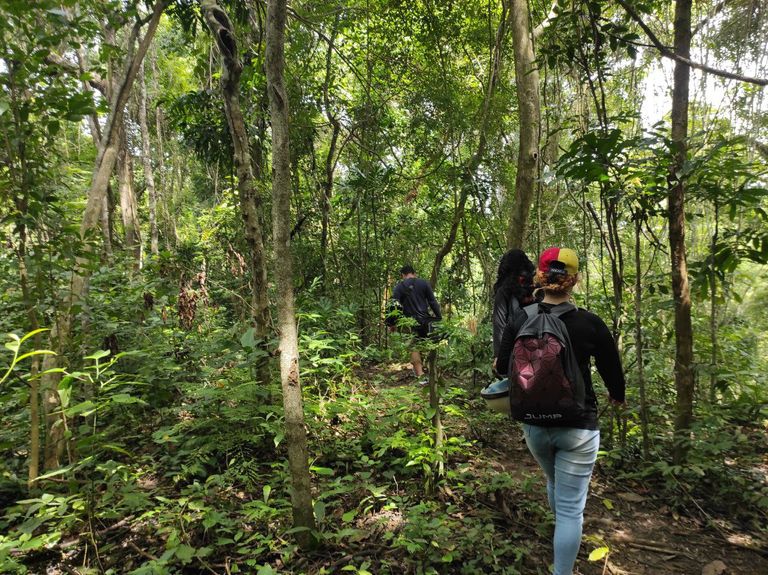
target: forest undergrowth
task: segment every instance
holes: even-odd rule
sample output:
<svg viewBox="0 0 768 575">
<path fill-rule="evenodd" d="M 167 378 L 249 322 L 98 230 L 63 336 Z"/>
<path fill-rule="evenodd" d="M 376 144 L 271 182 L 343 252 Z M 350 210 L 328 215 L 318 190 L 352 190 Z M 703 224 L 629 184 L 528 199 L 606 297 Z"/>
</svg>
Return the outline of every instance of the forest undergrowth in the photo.
<svg viewBox="0 0 768 575">
<path fill-rule="evenodd" d="M 309 434 L 317 546 L 310 552 L 299 550 L 294 541 L 282 418 L 275 406 L 277 391 L 258 388 L 225 348 L 210 357 L 195 356 L 191 348 L 166 364 L 197 365 L 200 372 L 186 384 L 164 389 L 139 384 L 132 372 L 132 354 L 107 359 L 104 352 L 91 357 L 98 370 L 83 370 L 98 391 L 88 403 L 69 406 L 77 452 L 71 465 L 42 479 L 39 488 L 24 495 L 17 476 L 23 473 L 24 450 L 6 441 L 19 421 L 3 418 L 4 454 L 16 458 L 4 469 L 1 498 L 5 512 L 0 522 L 0 571 L 12 573 L 159 573 L 411 574 L 548 573 L 553 519 L 546 505 L 544 484 L 515 423 L 486 410 L 478 393 L 483 378 L 440 372 L 441 412 L 447 438 L 441 450 L 435 450 L 427 390 L 416 385 L 406 364 L 393 362 L 392 357 L 331 361 L 333 345 L 308 339 L 305 375 L 305 409 Z M 626 435 L 603 428 L 603 450 L 597 465 L 585 516 L 584 540 L 576 568 L 584 575 L 613 574 L 733 573 L 755 575 L 768 572 L 765 531 L 768 458 L 766 426 L 725 424 L 705 431 L 721 442 L 702 441 L 698 449 L 707 450 L 706 463 L 673 468 L 662 459 L 642 460 L 632 426 Z M 709 451 L 721 448 L 728 452 L 719 465 Z M 434 473 L 442 460 L 444 475 Z"/>
</svg>

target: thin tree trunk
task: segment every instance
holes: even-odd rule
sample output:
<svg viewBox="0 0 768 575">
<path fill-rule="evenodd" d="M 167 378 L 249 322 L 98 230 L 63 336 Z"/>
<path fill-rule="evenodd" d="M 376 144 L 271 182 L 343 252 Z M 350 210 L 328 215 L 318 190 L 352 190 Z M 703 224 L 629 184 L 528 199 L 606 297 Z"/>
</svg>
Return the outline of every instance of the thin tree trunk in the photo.
<svg viewBox="0 0 768 575">
<path fill-rule="evenodd" d="M 31 488 L 39 475 L 41 447 L 40 434 L 40 388 L 38 378 L 40 367 L 40 356 L 33 356 L 31 363 L 29 383 L 30 423 L 30 432 L 28 474 L 28 487 Z M 29 324 L 28 331 L 36 331 L 39 327 L 39 322 L 36 303 L 31 292 L 27 264 L 27 227 L 23 222 L 18 225 L 19 242 L 17 252 L 20 284 L 24 306 Z M 19 215 L 25 216 L 28 212 L 27 196 L 31 182 L 29 177 L 30 171 L 24 167 L 25 161 L 22 156 L 22 197 L 17 199 L 16 205 Z M 41 338 L 39 333 L 33 337 L 34 349 L 41 349 Z"/>
<path fill-rule="evenodd" d="M 641 254 L 641 232 L 642 220 L 639 209 L 635 216 L 635 248 L 634 252 L 635 274 L 635 342 L 637 365 L 638 388 L 640 397 L 640 409 L 643 455 L 646 460 L 649 455 L 649 426 L 646 392 L 646 385 L 644 369 L 644 348 L 642 321 L 642 277 Z"/>
<path fill-rule="evenodd" d="M 335 157 L 338 140 L 341 129 L 341 124 L 331 108 L 329 92 L 332 76 L 332 56 L 341 14 L 339 10 L 335 19 L 333 28 L 327 47 L 325 77 L 323 88 L 323 100 L 326 117 L 331 127 L 331 138 L 325 160 L 324 180 L 322 187 L 321 210 L 321 238 L 320 245 L 323 280 L 324 284 L 328 282 L 327 265 L 327 257 L 328 239 L 330 231 L 330 223 L 331 201 L 333 192 L 335 167 L 336 167 Z"/>
<path fill-rule="evenodd" d="M 148 199 L 150 234 L 150 251 L 153 256 L 157 256 L 159 252 L 159 239 L 157 219 L 157 197 L 155 185 L 154 172 L 151 157 L 151 152 L 150 137 L 147 118 L 147 91 L 145 73 L 145 67 L 143 62 L 139 72 L 140 85 L 139 108 L 138 112 L 142 141 L 142 154 L 144 174 Z"/>
<path fill-rule="evenodd" d="M 124 237 L 124 249 L 132 255 L 135 269 L 141 269 L 141 243 L 140 224 L 138 218 L 138 208 L 134 185 L 132 156 L 130 155 L 125 124 L 121 128 L 120 143 L 117 158 L 120 205 Z"/>
<path fill-rule="evenodd" d="M 710 315 L 709 322 L 711 347 L 710 366 L 709 400 L 713 403 L 717 401 L 717 387 L 718 375 L 717 371 L 718 361 L 717 318 L 717 303 L 716 299 L 717 289 L 717 279 L 715 267 L 715 260 L 718 240 L 719 238 L 719 201 L 715 198 L 714 207 L 714 231 L 711 239 L 709 280 L 710 284 Z"/>
<path fill-rule="evenodd" d="M 267 273 L 260 216 L 261 206 L 253 170 L 247 130 L 241 109 L 239 93 L 242 65 L 239 60 L 233 26 L 227 15 L 218 5 L 216 0 L 203 0 L 201 6 L 208 26 L 216 42 L 222 58 L 221 86 L 225 109 L 233 145 L 241 212 L 245 228 L 245 234 L 250 250 L 249 262 L 252 281 L 251 312 L 255 339 L 259 348 L 266 352 L 269 334 L 269 306 L 267 290 Z M 259 381 L 265 387 L 270 384 L 269 357 L 265 352 L 256 367 Z"/>
<path fill-rule="evenodd" d="M 100 143 L 80 230 L 81 237 L 85 239 L 96 229 L 100 222 L 110 177 L 115 167 L 119 145 L 119 127 L 123 124 L 124 111 L 136 75 L 159 23 L 163 10 L 170 0 L 159 0 L 155 3 L 144 37 L 134 50 L 134 43 L 142 25 L 138 22 L 134 25 L 125 62 L 123 78 L 110 98 L 110 110 Z M 63 422 L 59 412 L 58 383 L 62 374 L 49 371 L 57 367 L 57 356 L 45 355 L 43 361 L 43 376 L 41 380 L 41 388 L 46 419 L 45 469 L 57 469 L 65 447 Z M 57 314 L 50 333 L 52 349 L 64 352 L 69 345 L 74 316 L 83 304 L 87 293 L 88 265 L 89 257 L 78 258 L 73 272 L 68 296 L 64 310 Z"/>
<path fill-rule="evenodd" d="M 515 70 L 520 122 L 517 169 L 514 200 L 511 210 L 507 239 L 507 248 L 522 248 L 526 233 L 528 216 L 535 189 L 534 184 L 537 172 L 539 149 L 540 107 L 539 74 L 535 60 L 532 38 L 529 23 L 530 18 L 527 0 L 509 0 L 511 29 L 515 62 Z"/>
<path fill-rule="evenodd" d="M 163 242 L 166 249 L 170 251 L 175 245 L 175 236 L 171 234 L 169 228 L 171 215 L 169 207 L 169 190 L 167 187 L 168 180 L 166 172 L 163 128 L 164 124 L 162 108 L 159 103 L 155 107 L 155 122 L 157 157 L 157 183 L 156 194 L 158 209 L 157 217 L 158 219 L 158 227 L 162 229 Z M 152 59 L 152 64 L 155 93 L 160 93 L 159 79 L 156 63 L 156 59 Z"/>
<path fill-rule="evenodd" d="M 675 64 L 671 114 L 672 124 L 671 134 L 674 156 L 669 175 L 668 211 L 672 285 L 675 308 L 674 316 L 676 349 L 675 362 L 675 373 L 676 399 L 674 461 L 679 464 L 686 459 L 690 438 L 690 430 L 693 414 L 694 379 L 692 367 L 693 357 L 693 338 L 691 318 L 691 305 L 685 241 L 685 182 L 677 175 L 683 172 L 687 154 L 689 88 L 690 66 L 678 59 Z M 675 53 L 685 59 L 689 59 L 691 38 L 691 16 L 692 0 L 675 0 L 674 45 Z"/>
<path fill-rule="evenodd" d="M 440 407 L 440 398 L 438 386 L 437 367 L 437 349 L 433 348 L 428 351 L 427 358 L 427 367 L 429 374 L 429 395 L 430 407 L 433 411 L 432 423 L 434 431 L 434 449 L 437 457 L 435 466 L 433 470 L 434 476 L 434 480 L 429 484 L 433 494 L 438 481 L 444 474 L 445 469 L 443 448 L 444 440 L 444 433 Z"/>
<path fill-rule="evenodd" d="M 313 546 L 314 538 L 310 530 L 315 530 L 308 460 L 308 452 L 299 375 L 297 329 L 294 305 L 293 268 L 290 240 L 290 212 L 291 190 L 288 99 L 284 84 L 284 36 L 286 16 L 286 0 L 269 0 L 268 7 L 266 45 L 266 72 L 271 115 L 273 151 L 273 205 L 272 210 L 276 277 L 277 281 L 280 340 L 280 365 L 289 460 L 293 488 L 291 493 L 294 527 L 309 529 L 296 533 L 299 544 L 303 547 Z"/>
<path fill-rule="evenodd" d="M 112 258 L 112 230 L 110 218 L 109 200 L 108 193 L 102 204 L 101 217 L 101 223 L 102 235 L 104 246 L 104 254 L 108 260 Z M 102 135 L 96 111 L 88 115 L 88 122 L 89 128 L 95 148 L 99 150 Z M 78 67 L 81 75 L 86 74 L 86 58 L 82 49 L 77 49 Z M 83 92 L 88 93 L 92 92 L 91 87 L 88 81 L 82 79 L 81 84 Z M 102 95 L 109 97 L 106 82 L 100 83 L 104 91 Z"/>
<path fill-rule="evenodd" d="M 474 184 L 474 175 L 484 156 L 487 144 L 486 132 L 488 124 L 491 105 L 498 83 L 503 64 L 503 50 L 504 42 L 510 21 L 514 16 L 507 10 L 507 5 L 503 3 L 501 18 L 496 32 L 494 48 L 489 69 L 488 81 L 485 95 L 480 112 L 479 137 L 476 150 L 463 167 L 460 179 L 461 188 L 450 229 L 445 242 L 435 256 L 430 278 L 430 283 L 434 290 L 436 286 L 443 260 L 451 251 L 455 241 L 459 227 L 463 219 L 469 192 Z"/>
</svg>

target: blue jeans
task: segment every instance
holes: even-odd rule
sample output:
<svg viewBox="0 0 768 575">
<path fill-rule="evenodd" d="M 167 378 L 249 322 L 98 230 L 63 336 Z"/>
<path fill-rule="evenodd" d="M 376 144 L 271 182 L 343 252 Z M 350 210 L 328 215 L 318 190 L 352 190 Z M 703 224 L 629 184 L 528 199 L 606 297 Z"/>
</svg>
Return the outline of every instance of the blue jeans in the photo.
<svg viewBox="0 0 768 575">
<path fill-rule="evenodd" d="M 554 575 L 571 575 L 581 541 L 583 517 L 591 475 L 598 452 L 600 435 L 598 430 L 588 430 L 572 428 L 548 428 L 523 424 L 524 435 L 528 448 L 543 470 L 546 476 L 549 505 L 555 516 L 554 551 Z"/>
</svg>

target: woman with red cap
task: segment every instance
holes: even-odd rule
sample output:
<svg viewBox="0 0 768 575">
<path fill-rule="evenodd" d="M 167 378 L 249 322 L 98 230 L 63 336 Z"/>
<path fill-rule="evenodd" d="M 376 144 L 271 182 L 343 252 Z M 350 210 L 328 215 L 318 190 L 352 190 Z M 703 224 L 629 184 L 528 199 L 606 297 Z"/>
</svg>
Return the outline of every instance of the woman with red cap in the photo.
<svg viewBox="0 0 768 575">
<path fill-rule="evenodd" d="M 574 308 L 558 316 L 565 326 L 584 385 L 584 407 L 578 418 L 567 420 L 567 426 L 556 420 L 544 420 L 522 424 L 528 448 L 546 475 L 549 505 L 555 515 L 554 552 L 554 575 L 571 575 L 581 541 L 583 517 L 590 479 L 599 447 L 599 433 L 597 399 L 592 385 L 590 364 L 593 357 L 596 367 L 608 390 L 610 402 L 623 406 L 625 398 L 625 381 L 616 345 L 607 326 L 597 315 L 580 308 Z M 578 257 L 572 249 L 553 247 L 543 251 L 539 259 L 535 281 L 544 294 L 543 300 L 537 304 L 539 313 L 548 313 L 553 307 L 570 301 L 572 291 L 578 280 Z M 523 314 L 505 329 L 499 351 L 497 369 L 504 374 L 511 374 L 515 339 L 528 315 Z"/>
</svg>

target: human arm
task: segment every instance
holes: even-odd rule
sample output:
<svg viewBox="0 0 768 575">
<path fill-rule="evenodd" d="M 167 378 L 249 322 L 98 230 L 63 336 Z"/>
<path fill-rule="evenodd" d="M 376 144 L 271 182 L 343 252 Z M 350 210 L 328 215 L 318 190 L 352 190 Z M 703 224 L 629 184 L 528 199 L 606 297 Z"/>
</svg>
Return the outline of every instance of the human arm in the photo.
<svg viewBox="0 0 768 575">
<path fill-rule="evenodd" d="M 509 320 L 503 332 L 496 361 L 495 368 L 498 374 L 502 376 L 509 376 L 508 369 L 514 346 L 515 339 L 520 329 L 525 322 L 527 315 L 524 310 L 518 310 L 516 314 Z"/>
<path fill-rule="evenodd" d="M 508 308 L 508 300 L 501 292 L 501 290 L 497 290 L 494 297 L 492 316 L 493 338 L 493 345 L 494 357 L 498 358 L 502 337 L 507 324 Z"/>
<path fill-rule="evenodd" d="M 426 287 L 426 296 L 427 302 L 433 313 L 437 321 L 441 321 L 442 319 L 441 311 L 440 306 L 436 299 L 433 291 L 430 285 L 427 282 Z"/>
<path fill-rule="evenodd" d="M 619 354 L 614 340 L 606 324 L 595 315 L 595 345 L 594 350 L 595 365 L 608 390 L 610 402 L 616 405 L 624 405 L 626 384 Z"/>
</svg>

